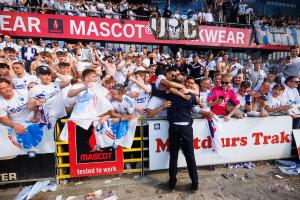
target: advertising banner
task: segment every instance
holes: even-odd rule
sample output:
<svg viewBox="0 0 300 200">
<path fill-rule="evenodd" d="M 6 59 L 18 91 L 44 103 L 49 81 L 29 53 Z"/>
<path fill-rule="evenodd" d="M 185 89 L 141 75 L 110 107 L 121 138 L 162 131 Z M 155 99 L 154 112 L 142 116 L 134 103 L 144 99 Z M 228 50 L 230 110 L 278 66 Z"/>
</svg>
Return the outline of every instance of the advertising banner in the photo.
<svg viewBox="0 0 300 200">
<path fill-rule="evenodd" d="M 199 46 L 237 47 L 246 48 L 250 46 L 252 29 L 243 29 L 226 27 L 208 26 L 199 26 L 197 40 L 166 40 L 156 39 L 152 32 L 148 21 L 127 20 L 123 21 L 115 19 L 69 16 L 31 13 L 17 12 L 8 12 L 2 11 L 0 14 L 0 33 L 3 35 L 9 35 L 13 36 L 64 39 L 74 39 L 117 42 L 143 43 L 154 44 L 175 44 Z M 176 30 L 170 27 L 169 30 Z"/>
<path fill-rule="evenodd" d="M 256 43 L 260 45 L 284 46 L 288 46 L 299 45 L 300 31 L 300 29 L 298 29 L 294 27 L 272 27 L 264 25 L 261 26 L 255 29 L 255 35 Z"/>
<path fill-rule="evenodd" d="M 17 134 L 13 128 L 0 124 L 0 159 L 10 158 L 14 157 L 18 155 L 31 154 L 31 153 L 36 154 L 54 153 L 55 149 L 54 138 L 54 126 L 49 128 L 42 123 L 21 123 L 26 129 L 26 133 L 22 134 Z"/>
<path fill-rule="evenodd" d="M 300 160 L 300 130 L 298 129 L 294 129 L 293 131 L 293 135 L 296 143 L 297 151 L 299 158 Z"/>
<path fill-rule="evenodd" d="M 213 142 L 210 134 L 208 125 L 204 119 L 195 119 L 193 123 L 195 157 L 197 166 L 211 165 L 220 164 L 272 159 L 289 158 L 291 155 L 291 150 L 292 118 L 289 116 L 275 116 L 277 117 L 257 118 L 233 119 L 228 122 L 221 122 L 222 130 L 217 133 L 217 138 L 220 138 L 221 145 L 221 149 L 217 152 L 213 150 Z M 164 120 L 149 120 L 149 169 L 152 170 L 168 169 L 169 161 L 168 121 Z M 178 158 L 178 167 L 186 167 L 186 161 L 181 151 Z"/>
<path fill-rule="evenodd" d="M 101 175 L 114 174 L 118 174 L 123 172 L 123 152 L 121 147 L 116 149 L 112 147 L 105 148 L 101 149 L 95 149 L 96 141 L 94 133 L 92 126 L 87 130 L 75 125 L 72 121 L 68 121 L 69 143 L 70 172 L 71 177 L 97 176 Z"/>
<path fill-rule="evenodd" d="M 40 180 L 44 178 L 51 178 L 51 179 L 55 177 L 55 153 L 49 153 L 47 154 L 38 154 L 34 157 L 30 157 L 27 155 L 20 155 L 10 159 L 0 160 L 0 185 L 4 184 L 28 181 Z"/>
</svg>

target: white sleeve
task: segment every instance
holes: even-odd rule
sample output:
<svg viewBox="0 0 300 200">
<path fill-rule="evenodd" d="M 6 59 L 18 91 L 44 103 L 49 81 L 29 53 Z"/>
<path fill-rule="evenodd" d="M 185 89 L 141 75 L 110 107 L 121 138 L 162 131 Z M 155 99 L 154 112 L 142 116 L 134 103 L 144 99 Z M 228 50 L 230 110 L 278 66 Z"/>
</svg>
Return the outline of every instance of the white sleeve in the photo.
<svg viewBox="0 0 300 200">
<path fill-rule="evenodd" d="M 126 107 L 129 113 L 130 114 L 134 113 L 135 108 L 135 104 L 133 100 L 131 98 L 127 97 L 124 98 L 126 99 L 124 99 L 126 103 Z"/>
<path fill-rule="evenodd" d="M 266 100 L 266 104 L 272 107 L 273 103 L 272 101 L 272 97 L 268 97 L 267 102 Z"/>
<path fill-rule="evenodd" d="M 200 110 L 200 108 L 198 104 L 197 106 L 193 106 L 192 108 L 192 112 L 197 113 L 199 114 Z"/>
<path fill-rule="evenodd" d="M 167 78 L 163 75 L 159 75 L 155 83 L 156 88 L 159 88 L 160 83 L 162 79 L 166 79 Z"/>
<path fill-rule="evenodd" d="M 148 109 L 153 110 L 157 108 L 162 105 L 163 102 L 158 101 L 157 99 L 158 98 L 154 96 L 152 97 L 151 98 L 148 103 L 147 108 Z"/>
<path fill-rule="evenodd" d="M 5 105 L 1 105 L 0 108 L 0 117 L 4 117 L 7 116 L 7 111 L 4 106 Z"/>
<path fill-rule="evenodd" d="M 28 97 L 35 97 L 37 95 L 38 91 L 37 89 L 38 85 L 35 86 L 31 89 L 30 89 L 28 93 Z"/>
<path fill-rule="evenodd" d="M 76 68 L 78 72 L 82 72 L 84 70 L 84 66 L 82 62 L 79 62 L 76 64 Z"/>
</svg>

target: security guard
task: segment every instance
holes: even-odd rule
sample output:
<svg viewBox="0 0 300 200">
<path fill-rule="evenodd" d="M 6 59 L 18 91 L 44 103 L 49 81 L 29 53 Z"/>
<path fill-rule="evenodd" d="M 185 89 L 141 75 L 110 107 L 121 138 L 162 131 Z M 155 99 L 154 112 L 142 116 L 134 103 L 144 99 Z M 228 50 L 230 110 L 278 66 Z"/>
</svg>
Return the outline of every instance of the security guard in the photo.
<svg viewBox="0 0 300 200">
<path fill-rule="evenodd" d="M 167 113 L 167 118 L 169 122 L 169 149 L 170 153 L 169 172 L 169 186 L 171 190 L 174 190 L 177 182 L 176 176 L 177 174 L 177 164 L 179 149 L 181 148 L 187 162 L 188 171 L 192 182 L 191 189 L 195 192 L 198 188 L 198 179 L 197 170 L 194 153 L 193 142 L 193 130 L 192 126 L 193 120 L 191 116 L 191 111 L 194 105 L 197 105 L 199 102 L 199 98 L 196 98 L 196 96 L 190 93 L 184 97 L 191 96 L 185 99 L 177 95 L 171 93 L 167 95 L 167 100 L 172 102 L 172 106 L 168 108 Z M 184 82 L 182 75 L 176 76 L 176 82 L 183 84 Z"/>
</svg>

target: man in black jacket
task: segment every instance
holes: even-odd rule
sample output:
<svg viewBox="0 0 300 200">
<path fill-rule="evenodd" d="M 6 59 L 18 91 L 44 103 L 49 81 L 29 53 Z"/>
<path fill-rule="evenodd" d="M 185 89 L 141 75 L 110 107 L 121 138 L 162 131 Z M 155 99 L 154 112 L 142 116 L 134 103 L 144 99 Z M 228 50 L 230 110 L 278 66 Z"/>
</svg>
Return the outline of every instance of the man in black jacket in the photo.
<svg viewBox="0 0 300 200">
<path fill-rule="evenodd" d="M 170 151 L 169 174 L 169 186 L 172 191 L 175 187 L 177 181 L 176 177 L 177 173 L 177 164 L 179 149 L 181 148 L 185 157 L 187 164 L 189 175 L 192 181 L 191 189 L 195 192 L 198 188 L 198 179 L 197 170 L 194 153 L 193 140 L 193 130 L 192 126 L 193 120 L 191 116 L 191 111 L 194 106 L 195 105 L 199 104 L 199 98 L 196 98 L 196 96 L 190 93 L 188 94 L 191 98 L 188 100 L 182 98 L 174 94 L 170 93 L 167 97 L 167 100 L 172 102 L 171 106 L 167 109 L 167 118 L 169 122 L 169 147 Z M 181 84 L 184 84 L 184 79 L 179 81 L 177 77 L 176 81 Z"/>
</svg>

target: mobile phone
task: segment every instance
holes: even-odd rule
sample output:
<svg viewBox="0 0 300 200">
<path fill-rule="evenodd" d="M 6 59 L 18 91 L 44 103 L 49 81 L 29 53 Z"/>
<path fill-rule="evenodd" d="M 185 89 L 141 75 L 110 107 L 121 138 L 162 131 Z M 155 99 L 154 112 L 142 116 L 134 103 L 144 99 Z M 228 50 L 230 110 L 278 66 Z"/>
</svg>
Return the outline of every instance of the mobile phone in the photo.
<svg viewBox="0 0 300 200">
<path fill-rule="evenodd" d="M 247 105 L 248 104 L 249 106 L 250 102 L 250 95 L 245 95 L 245 100 Z"/>
</svg>

